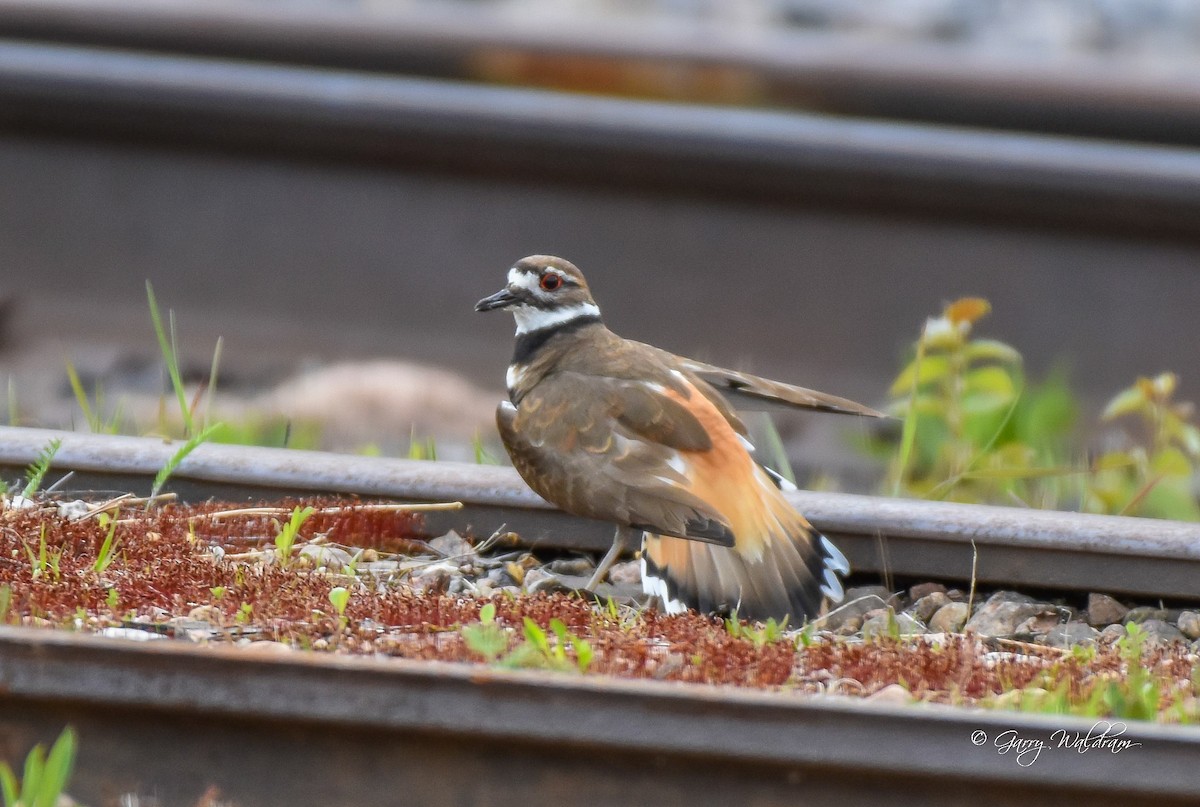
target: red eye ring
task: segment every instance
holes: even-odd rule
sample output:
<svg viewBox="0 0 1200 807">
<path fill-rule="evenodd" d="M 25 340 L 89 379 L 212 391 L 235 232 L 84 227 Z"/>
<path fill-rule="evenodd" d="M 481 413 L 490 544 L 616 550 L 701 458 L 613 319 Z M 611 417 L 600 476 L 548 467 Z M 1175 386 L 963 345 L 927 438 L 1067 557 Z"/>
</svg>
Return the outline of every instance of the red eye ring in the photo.
<svg viewBox="0 0 1200 807">
<path fill-rule="evenodd" d="M 562 286 L 563 280 L 561 276 L 553 272 L 549 272 L 541 276 L 539 285 L 544 290 L 553 292 L 557 290 Z"/>
</svg>

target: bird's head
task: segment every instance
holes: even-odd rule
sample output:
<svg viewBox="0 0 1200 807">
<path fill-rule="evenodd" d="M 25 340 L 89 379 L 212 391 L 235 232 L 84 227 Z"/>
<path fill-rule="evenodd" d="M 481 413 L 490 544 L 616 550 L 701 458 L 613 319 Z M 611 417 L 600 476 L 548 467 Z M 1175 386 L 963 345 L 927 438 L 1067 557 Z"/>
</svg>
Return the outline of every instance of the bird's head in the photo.
<svg viewBox="0 0 1200 807">
<path fill-rule="evenodd" d="M 570 262 L 554 256 L 534 255 L 522 259 L 509 269 L 506 286 L 498 292 L 479 301 L 475 307 L 476 311 L 487 311 L 504 308 L 511 309 L 516 320 L 518 334 L 554 327 L 581 317 L 598 318 L 600 313 L 581 271 Z"/>
</svg>

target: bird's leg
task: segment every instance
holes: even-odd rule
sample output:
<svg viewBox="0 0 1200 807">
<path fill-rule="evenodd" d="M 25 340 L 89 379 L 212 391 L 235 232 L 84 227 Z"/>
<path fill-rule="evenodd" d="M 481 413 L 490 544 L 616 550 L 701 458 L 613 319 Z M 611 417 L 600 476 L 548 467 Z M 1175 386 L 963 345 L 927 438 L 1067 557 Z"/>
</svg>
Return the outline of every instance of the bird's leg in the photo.
<svg viewBox="0 0 1200 807">
<path fill-rule="evenodd" d="M 623 525 L 617 525 L 614 536 L 612 545 L 597 566 L 595 571 L 584 587 L 589 591 L 593 591 L 607 573 L 623 551 L 639 549 L 643 530 Z"/>
</svg>

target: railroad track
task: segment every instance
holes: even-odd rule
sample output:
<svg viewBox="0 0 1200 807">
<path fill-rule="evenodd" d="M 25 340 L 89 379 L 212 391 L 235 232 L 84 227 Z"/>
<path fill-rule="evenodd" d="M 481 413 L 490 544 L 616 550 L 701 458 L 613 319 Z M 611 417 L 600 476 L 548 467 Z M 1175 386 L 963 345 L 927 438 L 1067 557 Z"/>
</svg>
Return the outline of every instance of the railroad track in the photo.
<svg viewBox="0 0 1200 807">
<path fill-rule="evenodd" d="M 68 720 L 80 733 L 80 756 L 73 794 L 105 807 L 120 793 L 153 791 L 166 806 L 191 804 L 210 784 L 240 805 L 458 805 L 643 804 L 669 807 L 719 803 L 838 805 L 1002 806 L 1193 804 L 1200 782 L 1200 729 L 1133 722 L 1121 736 L 1139 744 L 1118 758 L 1104 751 L 1047 750 L 1026 767 L 993 745 L 1006 732 L 1048 742 L 1057 730 L 1086 735 L 1094 721 L 1071 718 L 807 699 L 781 694 L 495 670 L 483 667 L 296 654 L 269 660 L 232 649 L 120 642 L 58 632 L 0 628 L 0 739 L 9 749 L 54 736 Z"/>
<path fill-rule="evenodd" d="M 861 495 L 797 491 L 789 495 L 793 503 L 843 549 L 857 572 L 968 583 L 974 567 L 978 582 L 1189 601 L 1200 601 L 1200 524 L 987 506 L 880 498 Z M 503 523 L 529 547 L 602 552 L 611 545 L 611 525 L 561 513 L 528 489 L 511 468 L 453 463 L 371 458 L 279 449 L 205 444 L 190 455 L 173 475 L 170 487 L 184 499 L 264 499 L 318 492 L 425 502 L 461 501 L 465 506 L 459 511 L 427 514 L 427 527 L 434 535 L 451 528 L 486 537 Z M 17 478 L 52 438 L 63 439 L 53 466 L 56 473 L 75 472 L 65 489 L 145 492 L 177 447 L 154 438 L 119 437 L 0 427 L 0 473 Z"/>
<path fill-rule="evenodd" d="M 1131 722 L 1122 737 L 1137 743 L 1124 757 L 1054 748 L 1055 731 L 1087 736 L 1094 720 L 927 707 L 899 708 L 840 699 L 804 700 L 791 695 L 499 670 L 489 668 L 296 653 L 268 658 L 232 648 L 200 648 L 172 642 L 132 643 L 52 631 L 0 628 L 0 747 L 17 750 L 51 737 L 68 721 L 79 730 L 81 755 L 73 793 L 96 805 L 114 804 L 117 794 L 152 790 L 164 805 L 189 804 L 211 784 L 240 805 L 344 804 L 365 807 L 397 803 L 515 805 L 614 802 L 662 805 L 752 801 L 759 804 L 960 805 L 968 787 L 971 805 L 1189 804 L 1200 785 L 1200 729 Z M 858 569 L 880 570 L 880 546 L 894 573 L 965 580 L 975 551 L 981 581 L 1085 589 L 1195 601 L 1200 558 L 1200 525 L 800 492 L 792 500 L 841 545 Z M 561 514 L 532 494 L 508 468 L 370 458 L 208 444 L 182 462 L 168 486 L 184 498 L 267 499 L 316 492 L 416 501 L 461 500 L 463 510 L 430 515 L 430 529 L 492 530 L 504 521 L 532 546 L 602 551 L 611 537 L 607 526 Z M 65 490 L 143 490 L 177 447 L 158 439 L 100 436 L 4 427 L 0 429 L 0 475 L 16 478 L 54 436 L 63 439 L 47 482 L 70 470 Z M 996 749 L 997 736 L 1045 741 L 1050 746 L 1028 767 Z"/>
<path fill-rule="evenodd" d="M 188 323 L 256 322 L 255 352 L 328 352 L 330 343 L 353 341 L 358 355 L 394 345 L 405 357 L 495 379 L 506 357 L 492 324 L 471 315 L 468 289 L 491 288 L 496 265 L 533 251 L 555 251 L 603 272 L 619 305 L 605 304 L 614 330 L 725 366 L 740 366 L 752 355 L 758 372 L 870 401 L 923 316 L 957 293 L 986 294 L 995 305 L 995 328 L 1025 351 L 1032 376 L 1069 354 L 1085 398 L 1102 401 L 1135 378 L 1170 366 L 1183 377 L 1183 398 L 1200 376 L 1191 347 L 1174 336 L 1192 327 L 1187 301 L 1200 293 L 1200 155 L 1184 149 L 792 112 L 647 102 L 266 60 L 247 56 L 258 40 L 249 34 L 239 59 L 194 47 L 119 50 L 79 38 L 12 32 L 0 44 L 0 208 L 0 263 L 24 267 L 16 318 L 29 298 L 43 306 L 23 322 L 41 335 L 62 317 L 97 331 L 137 315 L 146 278 Z M 711 311 L 717 300 L 733 341 L 682 319 Z M 756 287 L 730 294 L 728 268 L 755 267 Z M 242 324 L 213 330 L 232 345 L 248 341 Z M 452 267 L 458 283 L 448 288 L 428 266 Z M 294 311 L 321 310 L 298 328 Z M 217 28 L 231 41 L 241 29 L 231 22 Z M 787 305 L 763 306 L 762 288 Z M 95 287 L 104 302 L 71 290 Z M 683 294 L 678 310 L 660 304 Z"/>
<path fill-rule="evenodd" d="M 1099 56 L 1048 59 L 1043 63 L 1025 53 L 1020 60 L 973 52 L 969 47 L 883 41 L 829 32 L 723 32 L 677 20 L 672 28 L 519 18 L 482 9 L 460 10 L 410 8 L 399 14 L 297 4 L 286 9 L 227 2 L 184 2 L 167 5 L 146 0 L 0 0 L 0 36 L 49 42 L 233 58 L 499 83 L 524 82 L 534 86 L 702 102 L 756 104 L 846 115 L 1192 145 L 1200 144 L 1200 76 L 1179 69 L 1166 81 L 1139 65 Z"/>
</svg>

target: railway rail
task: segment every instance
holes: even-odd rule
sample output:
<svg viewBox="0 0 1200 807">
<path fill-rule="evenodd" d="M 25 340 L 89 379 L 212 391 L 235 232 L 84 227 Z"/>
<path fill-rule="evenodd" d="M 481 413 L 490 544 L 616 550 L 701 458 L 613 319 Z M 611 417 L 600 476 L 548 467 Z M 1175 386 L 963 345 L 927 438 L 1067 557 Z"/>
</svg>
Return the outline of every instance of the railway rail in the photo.
<svg viewBox="0 0 1200 807">
<path fill-rule="evenodd" d="M 1200 142 L 1200 74 L 1177 68 L 1170 81 L 1138 64 L 1097 56 L 1005 58 L 944 44 L 889 42 L 830 32 L 727 32 L 679 21 L 673 28 L 522 18 L 475 8 L 468 12 L 411 8 L 392 14 L 347 8 L 202 2 L 164 4 L 139 0 L 1 0 L 0 36 L 69 44 L 123 48 L 504 83 L 520 82 L 556 88 L 707 102 L 785 106 L 837 114 L 1194 145 Z"/>
<path fill-rule="evenodd" d="M 794 504 L 843 549 L 856 571 L 968 583 L 973 569 L 979 582 L 1191 601 L 1200 600 L 1200 524 L 999 507 L 892 499 L 859 495 L 797 491 L 789 494 Z M 530 547 L 601 552 L 611 545 L 611 525 L 561 513 L 528 489 L 511 468 L 453 463 L 370 458 L 290 450 L 205 444 L 189 456 L 174 473 L 170 487 L 187 501 L 215 497 L 237 500 L 323 492 L 416 501 L 462 501 L 462 510 L 427 514 L 427 528 L 435 534 L 451 528 L 486 536 L 504 523 Z M 53 465 L 55 473 L 75 472 L 64 489 L 148 491 L 152 480 L 178 447 L 157 439 L 90 435 L 0 426 L 0 473 L 17 478 L 54 437 L 63 440 Z"/>
<path fill-rule="evenodd" d="M 398 803 L 523 805 L 608 803 L 670 805 L 725 803 L 840 805 L 961 805 L 965 788 L 979 807 L 1081 803 L 1113 805 L 1192 804 L 1200 782 L 1196 761 L 1200 728 L 1131 723 L 1121 737 L 1136 743 L 1122 759 L 1102 750 L 1085 753 L 1054 746 L 1055 731 L 1088 735 L 1093 720 L 795 698 L 789 695 L 487 669 L 444 664 L 318 656 L 254 657 L 235 649 L 197 648 L 169 642 L 138 644 L 46 631 L 0 628 L 0 741 L 11 749 L 51 736 L 68 720 L 78 728 L 81 751 L 73 794 L 97 804 L 115 804 L 118 794 L 154 792 L 164 805 L 188 805 L 211 784 L 226 798 L 243 805 L 386 805 Z M 997 750 L 1006 733 L 1051 745 L 1029 766 Z"/>
<path fill-rule="evenodd" d="M 921 706 L 905 708 L 847 699 L 803 699 L 787 694 L 590 678 L 442 664 L 297 653 L 267 657 L 232 648 L 201 648 L 174 642 L 132 643 L 60 632 L 2 627 L 0 631 L 0 747 L 12 758 L 71 722 L 80 734 L 80 760 L 72 793 L 89 804 L 114 805 L 123 793 L 153 794 L 163 805 L 190 804 L 211 785 L 239 805 L 343 804 L 364 807 L 397 803 L 514 805 L 610 802 L 677 805 L 733 800 L 763 804 L 958 805 L 969 787 L 972 805 L 1190 804 L 1200 786 L 1200 729 L 1133 722 L 1120 735 L 1133 743 L 1119 760 L 1109 751 L 1077 752 L 1054 739 L 1097 732 L 1094 720 Z M 798 492 L 793 500 L 864 569 L 880 569 L 880 544 L 894 572 L 962 579 L 976 551 L 981 580 L 1193 599 L 1200 560 L 1200 525 Z M 505 522 L 533 546 L 602 550 L 610 538 L 608 526 L 563 515 L 530 493 L 511 469 L 206 444 L 182 462 L 168 486 L 185 498 L 266 499 L 317 492 L 423 501 L 455 499 L 466 505 L 428 527 L 488 531 Z M 63 439 L 46 482 L 72 471 L 62 490 L 143 490 L 177 447 L 158 439 L 101 436 L 0 427 L 0 474 L 13 478 L 55 437 Z M 1030 765 L 1000 750 L 1009 737 L 1046 745 Z"/>
<path fill-rule="evenodd" d="M 261 352 L 299 344 L 318 352 L 334 341 L 353 342 L 357 353 L 403 345 L 408 357 L 494 378 L 505 357 L 492 325 L 470 315 L 471 294 L 493 285 L 496 264 L 533 252 L 556 252 L 609 274 L 606 317 L 619 332 L 730 367 L 754 355 L 759 373 L 870 400 L 922 316 L 956 294 L 983 294 L 994 302 L 997 326 L 1019 337 L 1033 374 L 1069 353 L 1086 397 L 1095 401 L 1164 366 L 1179 372 L 1189 398 L 1196 356 L 1175 336 L 1192 325 L 1186 306 L 1162 304 L 1200 294 L 1200 156 L 1186 149 L 788 112 L 649 102 L 178 51 L 131 50 L 15 36 L 0 42 L 0 262 L 22 267 L 21 295 L 41 299 L 46 314 L 28 317 L 30 330 L 60 319 L 76 288 L 95 288 L 105 301 L 78 294 L 70 319 L 99 330 L 129 316 L 146 279 L 190 321 L 255 321 Z M 719 300 L 721 320 L 740 338 L 728 341 L 677 318 L 710 311 Z M 754 266 L 756 286 L 731 293 L 728 271 Z M 449 288 L 430 266 L 452 266 L 459 283 Z M 319 308 L 321 314 L 298 328 L 290 312 Z M 762 306 L 762 289 L 791 305 Z M 677 310 L 660 304 L 684 293 Z"/>
</svg>

